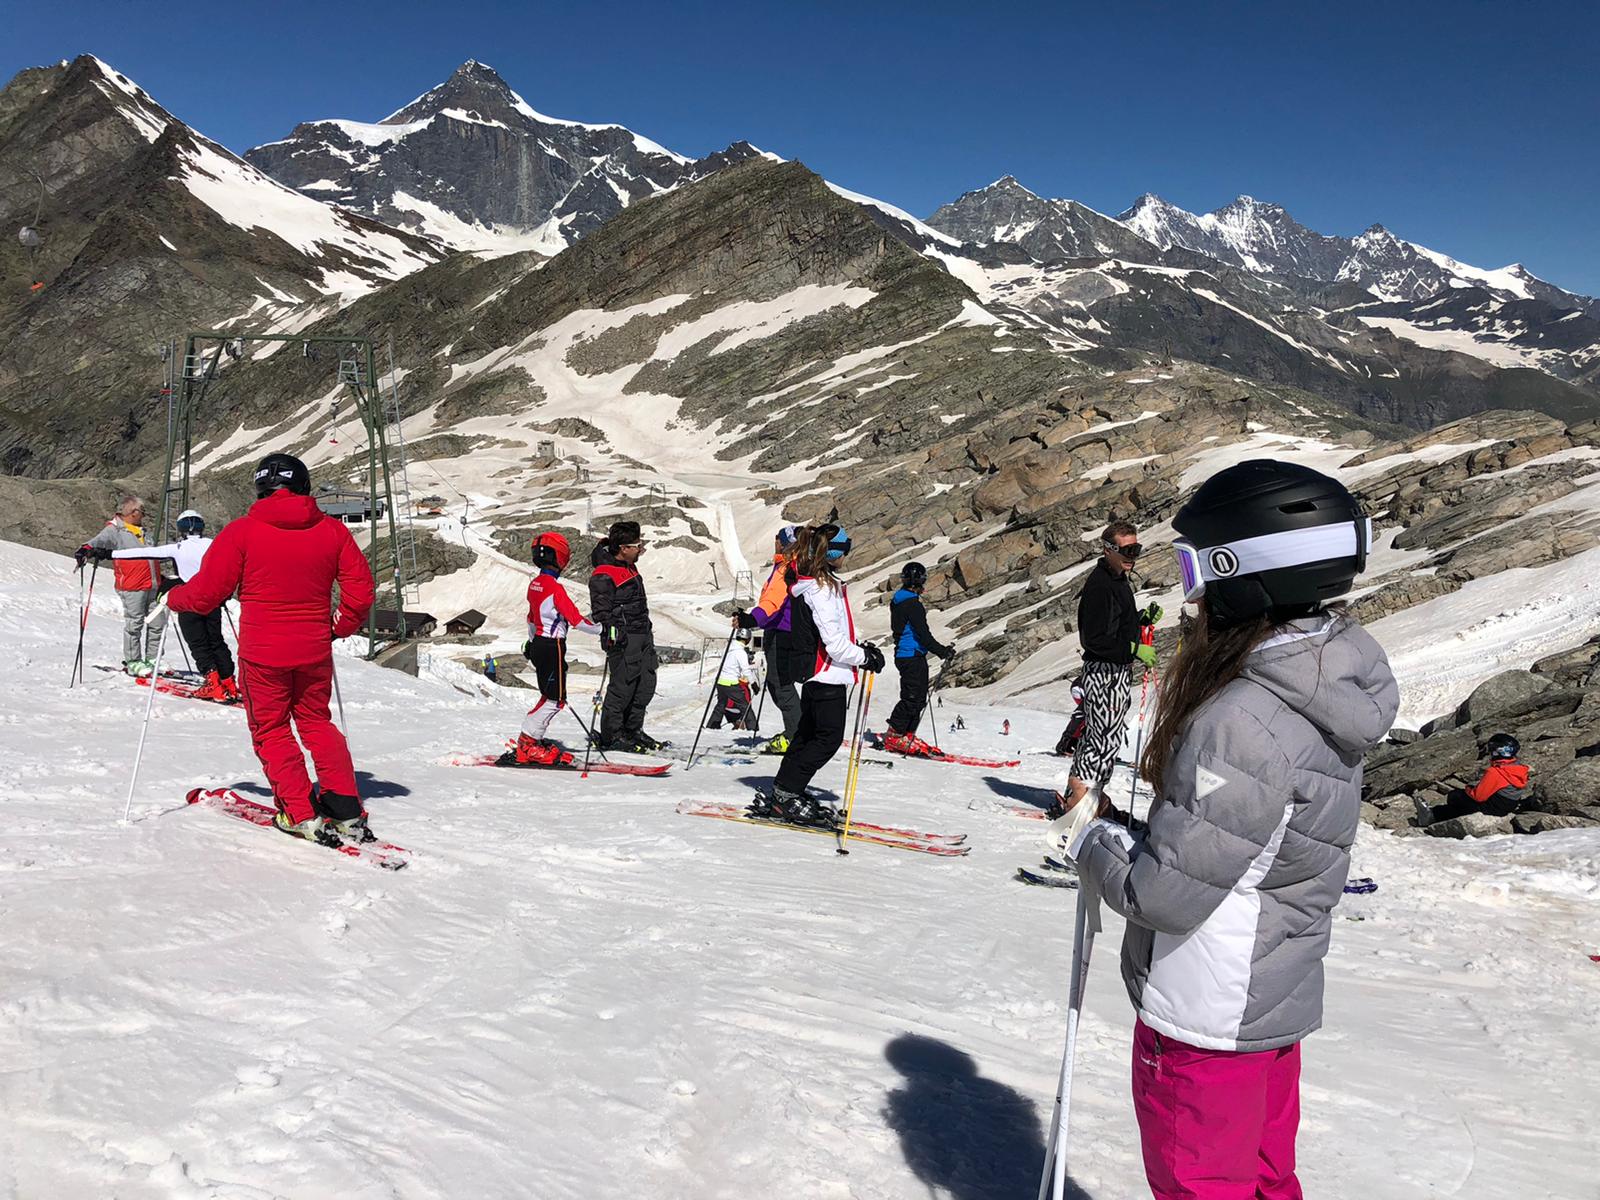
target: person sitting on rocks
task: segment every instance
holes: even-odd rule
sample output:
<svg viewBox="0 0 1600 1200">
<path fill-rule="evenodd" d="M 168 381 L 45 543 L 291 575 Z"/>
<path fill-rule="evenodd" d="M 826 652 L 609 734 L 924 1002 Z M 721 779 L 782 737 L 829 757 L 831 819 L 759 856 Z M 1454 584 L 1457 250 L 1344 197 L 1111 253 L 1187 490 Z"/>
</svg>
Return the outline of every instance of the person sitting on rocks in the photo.
<svg viewBox="0 0 1600 1200">
<path fill-rule="evenodd" d="M 1468 790 L 1454 789 L 1443 804 L 1431 808 L 1417 799 L 1418 825 L 1425 826 L 1477 812 L 1492 816 L 1508 816 L 1529 808 L 1527 789 L 1529 768 L 1516 760 L 1521 748 L 1516 738 L 1506 733 L 1498 733 L 1489 738 L 1486 749 L 1490 762 L 1477 784 Z"/>
</svg>

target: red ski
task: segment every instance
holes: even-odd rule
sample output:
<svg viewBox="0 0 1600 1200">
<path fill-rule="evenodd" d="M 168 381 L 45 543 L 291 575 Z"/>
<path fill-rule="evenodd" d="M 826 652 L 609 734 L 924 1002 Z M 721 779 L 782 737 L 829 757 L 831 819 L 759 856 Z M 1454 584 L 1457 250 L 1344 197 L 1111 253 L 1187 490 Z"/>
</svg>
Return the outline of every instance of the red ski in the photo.
<svg viewBox="0 0 1600 1200">
<path fill-rule="evenodd" d="M 1004 802 L 981 799 L 975 799 L 969 802 L 968 809 L 976 811 L 991 811 L 1002 812 L 1030 819 L 1044 820 L 1048 819 L 1044 810 L 1026 805 L 1010 804 Z"/>
<path fill-rule="evenodd" d="M 263 828 L 274 829 L 275 808 L 226 788 L 207 789 L 195 788 L 186 795 L 187 803 L 221 812 L 238 819 Z M 345 843 L 328 847 L 348 857 L 366 861 L 383 869 L 398 870 L 406 867 L 408 851 L 392 843 L 375 841 L 363 843 Z M 305 842 L 309 845 L 321 845 L 314 842 Z"/>
<path fill-rule="evenodd" d="M 905 754 L 880 748 L 885 753 L 896 754 L 900 757 L 915 760 L 949 763 L 984 768 L 1008 768 L 1020 766 L 1020 759 L 1007 760 L 989 759 L 965 755 L 951 754 L 942 750 L 931 754 Z"/>
<path fill-rule="evenodd" d="M 852 820 L 851 829 L 911 840 L 947 845 L 959 845 L 967 840 L 968 835 L 964 833 L 952 834 L 932 832 L 908 828 L 876 824 Z M 745 815 L 745 810 L 742 806 L 726 803 L 684 801 L 677 811 L 693 815 Z"/>
<path fill-rule="evenodd" d="M 550 764 L 505 762 L 502 755 L 482 755 L 449 760 L 449 766 L 495 766 L 521 770 L 542 770 L 580 772 L 584 771 L 580 761 L 567 764 Z M 604 762 L 592 762 L 587 769 L 587 773 L 655 777 L 665 776 L 670 770 L 672 763 L 647 766 Z"/>
<path fill-rule="evenodd" d="M 164 676 L 154 683 L 158 692 L 182 698 L 192 699 L 227 707 L 237 707 L 240 702 L 232 699 L 217 700 L 209 697 L 203 697 L 198 694 L 199 685 L 191 685 Z M 146 687 L 151 685 L 150 677 L 137 677 L 135 681 L 139 686 Z"/>
</svg>

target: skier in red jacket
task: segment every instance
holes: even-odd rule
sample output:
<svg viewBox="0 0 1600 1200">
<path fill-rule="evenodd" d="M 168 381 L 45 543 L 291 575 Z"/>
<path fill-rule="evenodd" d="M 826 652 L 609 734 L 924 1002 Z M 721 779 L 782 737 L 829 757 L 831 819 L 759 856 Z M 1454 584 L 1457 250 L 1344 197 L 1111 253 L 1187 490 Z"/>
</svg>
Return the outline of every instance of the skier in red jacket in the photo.
<svg viewBox="0 0 1600 1200">
<path fill-rule="evenodd" d="M 254 472 L 258 499 L 245 517 L 225 525 L 211 546 L 196 577 L 166 594 L 169 607 L 178 612 L 212 612 L 237 590 L 241 608 L 238 636 L 240 676 L 254 749 L 264 768 L 278 808 L 274 823 L 283 832 L 327 845 L 340 845 L 339 836 L 370 841 L 347 742 L 331 718 L 329 706 L 334 669 L 330 642 L 357 632 L 374 602 L 374 579 L 365 558 L 344 524 L 323 514 L 311 497 L 309 473 L 302 462 L 284 453 L 265 457 Z M 310 751 L 319 784 L 314 794 L 303 753 Z M 337 613 L 332 600 L 334 581 L 340 586 Z"/>
<path fill-rule="evenodd" d="M 1497 733 L 1488 740 L 1484 750 L 1491 761 L 1477 783 L 1469 789 L 1452 789 L 1443 804 L 1429 808 L 1422 800 L 1413 798 L 1417 813 L 1417 824 L 1424 827 L 1453 818 L 1479 812 L 1493 816 L 1508 816 L 1532 808 L 1528 796 L 1529 768 L 1517 760 L 1521 746 L 1515 737 L 1507 733 Z"/>
</svg>

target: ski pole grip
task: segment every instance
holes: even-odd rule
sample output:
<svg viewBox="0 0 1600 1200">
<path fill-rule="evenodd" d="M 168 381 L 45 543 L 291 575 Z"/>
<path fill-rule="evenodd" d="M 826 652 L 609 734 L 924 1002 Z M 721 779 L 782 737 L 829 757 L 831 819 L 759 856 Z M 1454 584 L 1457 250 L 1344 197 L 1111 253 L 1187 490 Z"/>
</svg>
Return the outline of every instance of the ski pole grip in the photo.
<svg viewBox="0 0 1600 1200">
<path fill-rule="evenodd" d="M 162 593 L 158 599 L 157 603 L 146 616 L 143 623 L 147 626 L 151 625 L 161 616 L 168 611 L 166 594 Z"/>
</svg>

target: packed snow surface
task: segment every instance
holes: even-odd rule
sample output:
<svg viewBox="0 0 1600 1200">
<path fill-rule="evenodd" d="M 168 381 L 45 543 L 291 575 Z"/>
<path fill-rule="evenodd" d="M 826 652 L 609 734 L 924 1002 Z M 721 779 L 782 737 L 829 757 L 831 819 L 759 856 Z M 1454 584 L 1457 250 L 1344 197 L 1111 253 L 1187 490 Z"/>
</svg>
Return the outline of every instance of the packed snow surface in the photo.
<svg viewBox="0 0 1600 1200">
<path fill-rule="evenodd" d="M 400 1198 L 541 1196 L 983 1198 L 1033 1195 L 1062 1046 L 1073 895 L 1015 884 L 1014 866 L 1038 862 L 1042 824 L 1003 810 L 1044 804 L 1060 763 L 1031 752 L 1011 771 L 911 763 L 862 769 L 858 818 L 970 834 L 971 857 L 947 861 L 865 845 L 840 858 L 829 839 L 675 814 L 681 799 L 743 801 L 771 769 L 706 762 L 655 781 L 446 766 L 452 754 L 493 752 L 514 730 L 530 693 L 492 686 L 433 651 L 418 680 L 341 655 L 339 671 L 353 748 L 376 830 L 414 852 L 411 867 L 394 875 L 182 803 L 191 786 L 229 784 L 264 795 L 240 712 L 159 696 L 129 825 L 117 823 L 148 692 L 96 666 L 116 661 L 121 611 L 108 587 L 98 589 L 87 631 L 85 683 L 66 689 L 80 599 L 67 559 L 0 543 L 0 649 L 29 690 L 8 689 L 0 713 L 0 883 L 6 975 L 0 994 L 0 1099 L 6 1114 L 0 1194 L 19 1197 Z M 1326 1027 L 1307 1041 L 1300 1160 L 1308 1196 L 1592 1197 L 1600 1084 L 1589 1070 L 1600 971 L 1600 837 L 1593 830 L 1459 845 L 1365 832 L 1353 868 L 1379 881 L 1376 896 L 1347 898 L 1328 965 Z M 1096 1200 L 1145 1195 L 1127 1083 L 1131 1014 L 1116 973 L 1118 922 L 1108 917 L 1090 979 L 1074 1101 L 1074 1181 Z M 941 737 L 963 752 L 1016 755 L 1054 742 L 1059 714 L 946 702 L 934 711 Z M 690 739 L 704 697 L 691 666 L 668 668 L 648 728 L 681 743 Z M 875 692 L 871 725 L 887 711 L 892 672 Z M 843 755 L 816 782 L 839 791 Z M 573 675 L 583 705 L 595 677 Z M 707 733 L 714 752 L 741 738 Z"/>
</svg>

